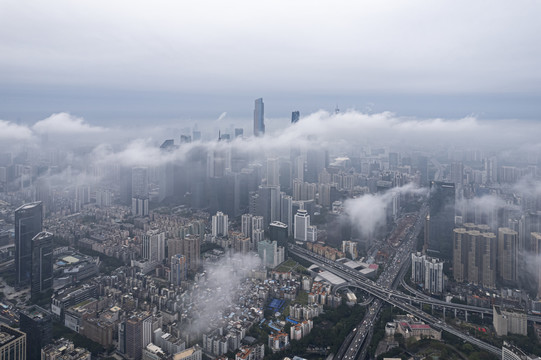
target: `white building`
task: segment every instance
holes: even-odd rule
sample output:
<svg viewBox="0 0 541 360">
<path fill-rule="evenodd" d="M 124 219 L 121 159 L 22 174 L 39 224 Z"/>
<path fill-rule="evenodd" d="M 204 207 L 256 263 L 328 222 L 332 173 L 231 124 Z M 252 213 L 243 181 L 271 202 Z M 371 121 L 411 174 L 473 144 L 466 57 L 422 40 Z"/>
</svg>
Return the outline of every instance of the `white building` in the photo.
<svg viewBox="0 0 541 360">
<path fill-rule="evenodd" d="M 307 211 L 300 208 L 294 218 L 295 227 L 294 225 L 294 240 L 304 241 L 304 242 L 308 241 L 308 229 L 310 226 L 310 217 Z"/>
<path fill-rule="evenodd" d="M 165 258 L 165 232 L 161 232 L 157 229 L 149 230 L 143 237 L 142 246 L 142 252 L 143 258 L 147 260 L 152 263 L 157 263 L 162 262 Z"/>
<path fill-rule="evenodd" d="M 212 236 L 216 237 L 219 236 L 227 236 L 228 234 L 228 215 L 221 212 L 217 212 L 216 215 L 212 216 Z"/>
</svg>

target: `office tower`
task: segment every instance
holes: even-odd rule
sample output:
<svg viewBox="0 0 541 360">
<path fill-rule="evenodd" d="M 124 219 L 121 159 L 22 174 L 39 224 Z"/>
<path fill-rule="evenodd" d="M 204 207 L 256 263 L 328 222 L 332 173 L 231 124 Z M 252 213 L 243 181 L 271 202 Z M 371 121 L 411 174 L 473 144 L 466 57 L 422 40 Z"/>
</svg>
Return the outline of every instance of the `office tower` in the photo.
<svg viewBox="0 0 541 360">
<path fill-rule="evenodd" d="M 165 232 L 161 232 L 157 229 L 153 229 L 144 234 L 142 238 L 142 257 L 152 263 L 158 263 L 162 262 L 165 258 Z"/>
<path fill-rule="evenodd" d="M 508 228 L 498 228 L 498 277 L 505 283 L 516 283 L 518 276 L 518 257 L 519 253 L 518 248 L 518 233 Z"/>
<path fill-rule="evenodd" d="M 199 236 L 193 235 L 187 235 L 183 240 L 183 254 L 186 258 L 187 265 L 189 270 L 194 271 L 198 269 L 200 262 L 200 241 Z"/>
<path fill-rule="evenodd" d="M 428 251 L 437 253 L 440 258 L 449 259 L 453 256 L 453 250 L 452 246 L 453 240 L 452 236 L 453 232 L 455 216 L 455 185 L 450 183 L 431 181 L 431 192 L 429 202 L 429 211 L 430 217 L 428 239 L 424 239 L 428 246 Z"/>
<path fill-rule="evenodd" d="M 36 235 L 42 231 L 42 202 L 35 202 L 23 205 L 15 211 L 15 261 L 16 283 L 20 286 L 25 286 L 29 285 L 31 281 L 32 259 L 32 240 Z"/>
<path fill-rule="evenodd" d="M 252 214 L 247 213 L 249 214 L 243 214 L 241 218 L 241 232 L 247 237 L 251 238 L 252 234 Z"/>
<path fill-rule="evenodd" d="M 291 236 L 293 233 L 293 213 L 292 204 L 293 200 L 291 196 L 281 193 L 281 202 L 280 221 L 288 226 L 288 236 Z"/>
<path fill-rule="evenodd" d="M 227 236 L 228 234 L 228 215 L 224 214 L 221 212 L 217 212 L 216 215 L 212 216 L 212 236 L 216 237 L 219 236 Z"/>
<path fill-rule="evenodd" d="M 264 105 L 263 100 L 264 99 L 260 98 L 255 100 L 254 119 L 253 129 L 254 131 L 254 136 L 262 136 L 265 134 L 264 113 Z"/>
<path fill-rule="evenodd" d="M 53 283 L 53 234 L 45 231 L 37 234 L 32 240 L 32 261 L 31 284 L 31 294 L 34 295 L 52 289 Z"/>
<path fill-rule="evenodd" d="M 422 255 L 422 254 L 418 252 L 416 253 L 412 253 L 411 256 L 411 267 L 412 265 L 411 274 L 411 278 L 414 283 L 419 284 L 424 282 L 425 271 L 424 270 L 424 263 L 426 259 L 426 255 Z"/>
<path fill-rule="evenodd" d="M 264 265 L 268 267 L 273 268 L 277 266 L 284 261 L 284 248 L 278 246 L 276 241 L 263 240 L 258 245 L 258 253 Z"/>
<path fill-rule="evenodd" d="M 269 226 L 269 237 L 271 241 L 276 241 L 279 246 L 285 248 L 285 256 L 287 259 L 287 254 L 288 232 L 288 226 L 284 223 L 277 221 L 273 221 Z"/>
<path fill-rule="evenodd" d="M 240 138 L 238 137 L 242 138 L 243 136 L 243 128 L 235 128 L 234 130 L 235 134 L 235 138 Z"/>
<path fill-rule="evenodd" d="M 3 324 L 0 324 L 0 360 L 26 360 L 26 334 L 18 330 Z"/>
<path fill-rule="evenodd" d="M 299 121 L 300 117 L 300 112 L 298 111 L 294 111 L 292 112 L 291 123 L 293 124 L 297 123 Z"/>
<path fill-rule="evenodd" d="M 195 130 L 193 130 L 192 135 L 192 137 L 193 141 L 197 141 L 201 140 L 201 131 Z"/>
<path fill-rule="evenodd" d="M 279 173 L 279 159 L 277 158 L 268 158 L 267 161 L 267 185 L 270 186 L 279 186 L 280 184 Z"/>
<path fill-rule="evenodd" d="M 131 317 L 125 320 L 125 339 L 126 350 L 125 354 L 130 358 L 135 360 L 139 360 L 142 358 L 143 338 L 143 318 L 136 315 L 132 315 Z"/>
<path fill-rule="evenodd" d="M 443 278 L 444 280 L 443 268 L 444 262 L 434 258 L 426 259 L 424 263 L 425 274 L 424 275 L 424 287 L 425 291 L 435 294 L 443 292 Z"/>
<path fill-rule="evenodd" d="M 26 309 L 20 311 L 19 322 L 20 330 L 26 334 L 26 355 L 28 360 L 41 360 L 41 349 L 52 341 L 52 315 L 47 311 L 38 306 L 34 305 Z"/>
<path fill-rule="evenodd" d="M 272 221 L 276 221 L 280 219 L 280 186 L 275 186 L 261 185 L 258 189 L 256 203 L 255 214 L 264 218 L 263 222 L 265 229 Z"/>
<path fill-rule="evenodd" d="M 294 239 L 301 241 L 308 241 L 308 229 L 310 226 L 310 217 L 306 210 L 298 210 L 294 218 Z"/>
</svg>

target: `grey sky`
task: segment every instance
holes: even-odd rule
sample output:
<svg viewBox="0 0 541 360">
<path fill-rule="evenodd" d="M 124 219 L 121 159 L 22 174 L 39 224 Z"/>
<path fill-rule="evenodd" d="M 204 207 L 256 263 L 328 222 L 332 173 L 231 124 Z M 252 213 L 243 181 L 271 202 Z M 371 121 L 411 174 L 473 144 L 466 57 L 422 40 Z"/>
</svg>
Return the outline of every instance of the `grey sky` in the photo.
<svg viewBox="0 0 541 360">
<path fill-rule="evenodd" d="M 305 113 L 321 108 L 332 109 L 335 104 L 364 111 L 394 111 L 406 115 L 462 117 L 472 113 L 491 118 L 540 118 L 541 58 L 540 34 L 541 2 L 537 1 L 257 1 L 70 1 L 30 1 L 0 0 L 0 11 L 0 119 L 34 122 L 55 112 L 68 111 L 99 125 L 114 119 L 122 121 L 174 120 L 215 119 L 224 111 L 236 118 L 250 118 L 254 98 L 263 96 L 269 116 L 288 116 L 291 110 L 299 109 Z"/>
</svg>

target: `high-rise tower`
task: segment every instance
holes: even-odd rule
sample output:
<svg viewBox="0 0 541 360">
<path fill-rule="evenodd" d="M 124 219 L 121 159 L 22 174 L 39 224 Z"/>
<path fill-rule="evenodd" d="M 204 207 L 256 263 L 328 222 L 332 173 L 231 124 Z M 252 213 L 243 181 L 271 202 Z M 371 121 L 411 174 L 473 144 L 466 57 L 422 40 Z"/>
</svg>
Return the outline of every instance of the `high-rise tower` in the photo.
<svg viewBox="0 0 541 360">
<path fill-rule="evenodd" d="M 32 295 L 44 292 L 52 288 L 53 284 L 53 234 L 44 231 L 37 234 L 32 240 L 32 261 L 31 284 L 31 293 Z"/>
<path fill-rule="evenodd" d="M 293 124 L 298 122 L 300 118 L 300 112 L 298 111 L 294 111 L 292 112 L 291 123 Z"/>
<path fill-rule="evenodd" d="M 36 235 L 42 231 L 42 202 L 35 202 L 23 205 L 15 211 L 15 263 L 16 281 L 19 286 L 29 285 L 31 280 L 32 264 L 32 240 Z"/>
<path fill-rule="evenodd" d="M 264 99 L 260 98 L 255 100 L 254 119 L 254 136 L 260 136 L 264 135 L 265 131 L 264 116 L 264 105 L 263 100 Z"/>
</svg>

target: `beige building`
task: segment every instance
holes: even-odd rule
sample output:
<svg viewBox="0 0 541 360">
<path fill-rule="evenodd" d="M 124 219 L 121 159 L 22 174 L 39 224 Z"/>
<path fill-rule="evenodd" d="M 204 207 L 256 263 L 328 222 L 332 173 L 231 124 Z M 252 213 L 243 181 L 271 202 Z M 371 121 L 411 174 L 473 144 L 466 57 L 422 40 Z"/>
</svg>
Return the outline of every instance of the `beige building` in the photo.
<svg viewBox="0 0 541 360">
<path fill-rule="evenodd" d="M 506 336 L 509 334 L 517 334 L 527 336 L 527 315 L 523 312 L 515 310 L 507 309 L 502 309 L 498 306 L 493 306 L 493 325 L 498 336 Z"/>
<path fill-rule="evenodd" d="M 10 327 L 0 323 L 0 360 L 26 360 L 26 334 L 16 329 Z"/>
<path fill-rule="evenodd" d="M 518 239 L 518 233 L 515 231 L 508 228 L 498 228 L 498 275 L 501 280 L 505 282 L 516 282 L 518 275 L 518 256 L 519 252 Z"/>
</svg>

